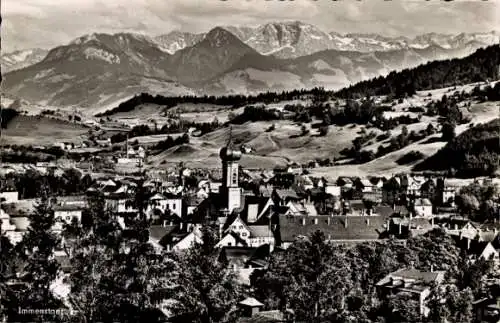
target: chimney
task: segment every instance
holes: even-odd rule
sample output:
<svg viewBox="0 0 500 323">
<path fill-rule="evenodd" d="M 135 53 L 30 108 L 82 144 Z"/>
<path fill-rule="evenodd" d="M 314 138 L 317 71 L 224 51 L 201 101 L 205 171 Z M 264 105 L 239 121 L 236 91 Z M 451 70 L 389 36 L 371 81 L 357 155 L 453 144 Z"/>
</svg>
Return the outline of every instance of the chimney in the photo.
<svg viewBox="0 0 500 323">
<path fill-rule="evenodd" d="M 368 227 L 370 224 L 370 219 L 368 218 L 366 218 L 366 223 Z"/>
<path fill-rule="evenodd" d="M 348 225 L 347 221 L 347 217 L 346 215 L 344 222 L 344 226 L 346 229 Z"/>
<path fill-rule="evenodd" d="M 402 233 L 402 229 L 401 220 L 399 223 L 399 235 L 403 234 Z"/>
<path fill-rule="evenodd" d="M 314 224 L 317 225 L 318 224 L 318 220 L 316 217 L 314 220 Z"/>
<path fill-rule="evenodd" d="M 434 266 L 432 263 L 430 267 L 430 272 L 434 272 Z"/>
<path fill-rule="evenodd" d="M 435 223 L 434 222 L 434 216 L 432 216 L 431 223 L 432 228 L 434 228 Z"/>
<path fill-rule="evenodd" d="M 330 217 L 327 217 L 327 223 L 329 226 L 331 221 Z"/>
<path fill-rule="evenodd" d="M 303 218 L 301 220 L 303 226 L 305 226 L 306 222 L 306 220 L 307 219 Z"/>
</svg>

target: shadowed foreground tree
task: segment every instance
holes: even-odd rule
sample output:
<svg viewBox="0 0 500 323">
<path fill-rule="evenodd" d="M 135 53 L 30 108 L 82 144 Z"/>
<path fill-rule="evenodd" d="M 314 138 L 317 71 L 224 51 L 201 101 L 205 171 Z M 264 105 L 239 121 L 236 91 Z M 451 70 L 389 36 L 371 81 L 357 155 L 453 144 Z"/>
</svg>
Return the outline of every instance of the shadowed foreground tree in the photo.
<svg viewBox="0 0 500 323">
<path fill-rule="evenodd" d="M 472 291 L 468 288 L 460 290 L 454 285 L 450 285 L 446 286 L 434 286 L 430 294 L 428 305 L 430 311 L 426 321 L 431 322 L 473 322 L 473 308 L 472 303 L 474 299 Z"/>
<path fill-rule="evenodd" d="M 198 243 L 183 253 L 173 254 L 176 264 L 176 269 L 171 271 L 172 281 L 175 285 L 171 290 L 171 301 L 168 306 L 179 322 L 198 322 L 202 323 L 223 322 L 233 322 L 236 314 L 236 304 L 242 297 L 240 286 L 236 281 L 236 276 L 232 269 L 227 268 L 227 264 L 218 261 L 218 252 L 214 247 L 216 240 L 212 229 L 204 226 L 203 231 L 202 243 Z"/>
<path fill-rule="evenodd" d="M 361 322 L 372 320 L 384 319 L 388 322 L 406 316 L 417 321 L 420 317 L 410 309 L 412 302 L 379 299 L 375 291 L 375 284 L 391 272 L 413 266 L 416 270 L 431 271 L 431 264 L 435 270 L 446 270 L 452 278 L 458 276 L 459 252 L 453 241 L 443 231 L 435 230 L 424 235 L 408 239 L 405 244 L 395 240 L 373 243 L 364 243 L 353 246 L 335 246 L 325 242 L 323 233 L 318 231 L 308 238 L 295 241 L 289 248 L 282 252 L 272 254 L 267 270 L 256 272 L 251 278 L 256 298 L 263 302 L 268 309 L 283 309 L 289 307 L 295 311 L 297 320 L 312 322 L 319 321 L 342 322 Z M 380 312 L 383 308 L 392 310 Z"/>
<path fill-rule="evenodd" d="M 53 256 L 54 250 L 59 244 L 60 240 L 52 230 L 55 223 L 54 213 L 51 207 L 51 203 L 46 195 L 43 195 L 39 202 L 36 206 L 34 211 L 29 217 L 30 224 L 27 231 L 22 240 L 16 247 L 21 265 L 17 268 L 23 288 L 17 294 L 17 307 L 24 309 L 61 309 L 63 306 L 61 302 L 55 298 L 49 286 L 55 281 L 60 266 Z M 17 317 L 9 317 L 9 321 L 28 321 L 35 322 L 57 321 L 63 318 L 52 314 L 39 314 L 29 315 L 21 314 Z"/>
<path fill-rule="evenodd" d="M 171 259 L 157 253 L 149 243 L 148 225 L 143 212 L 139 212 L 135 218 L 130 218 L 129 227 L 122 229 L 119 224 L 115 215 L 104 209 L 104 203 L 102 199 L 90 200 L 91 226 L 83 230 L 83 235 L 77 238 L 72 259 L 73 267 L 70 278 L 71 286 L 70 300 L 77 311 L 75 321 L 90 322 L 139 322 L 143 321 L 157 322 L 159 317 L 155 307 L 162 299 L 161 291 L 166 285 L 166 272 L 172 270 Z"/>
<path fill-rule="evenodd" d="M 7 282 L 13 277 L 15 272 L 14 263 L 15 255 L 14 251 L 14 247 L 6 236 L 2 231 L 0 234 L 0 320 L 7 320 L 9 313 L 9 309 L 15 309 L 16 307 L 15 301 L 16 297 L 12 293 L 14 292 Z"/>
</svg>

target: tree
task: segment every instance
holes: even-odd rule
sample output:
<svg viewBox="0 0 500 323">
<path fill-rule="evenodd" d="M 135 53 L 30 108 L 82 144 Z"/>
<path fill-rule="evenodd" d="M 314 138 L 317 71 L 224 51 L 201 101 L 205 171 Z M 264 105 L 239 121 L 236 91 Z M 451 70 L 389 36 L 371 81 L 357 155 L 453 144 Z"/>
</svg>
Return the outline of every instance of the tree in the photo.
<svg viewBox="0 0 500 323">
<path fill-rule="evenodd" d="M 470 194 L 461 194 L 456 198 L 456 203 L 459 209 L 462 213 L 467 215 L 471 218 L 479 209 L 480 205 L 478 200 L 474 195 Z"/>
<path fill-rule="evenodd" d="M 173 313 L 183 321 L 206 323 L 215 322 L 225 322 L 230 321 L 236 310 L 236 304 L 241 298 L 240 288 L 236 280 L 235 273 L 223 263 L 217 260 L 218 254 L 214 247 L 216 240 L 212 229 L 204 226 L 203 231 L 202 243 L 197 243 L 183 254 L 174 254 L 173 257 L 176 263 L 175 269 L 170 271 L 173 284 L 171 291 L 171 297 L 173 301 L 168 306 Z"/>
<path fill-rule="evenodd" d="M 415 299 L 411 293 L 402 292 L 397 294 L 390 295 L 384 303 L 382 312 L 385 318 L 389 322 L 421 322 L 420 306 L 419 302 Z"/>
<path fill-rule="evenodd" d="M 368 214 L 371 214 L 373 207 L 377 205 L 377 201 L 374 199 L 370 198 L 366 198 L 362 200 L 365 207 L 368 212 Z"/>
<path fill-rule="evenodd" d="M 320 136 L 326 136 L 328 134 L 329 130 L 328 126 L 320 126 L 319 128 L 319 132 Z"/>
<path fill-rule="evenodd" d="M 20 268 L 21 276 L 20 280 L 24 285 L 22 292 L 17 295 L 18 307 L 28 309 L 56 309 L 61 308 L 62 304 L 53 296 L 50 286 L 56 279 L 59 267 L 58 263 L 53 257 L 53 252 L 59 244 L 60 240 L 52 230 L 55 223 L 54 213 L 51 207 L 51 203 L 48 197 L 44 194 L 35 208 L 34 212 L 28 217 L 30 224 L 27 232 L 18 246 L 18 255 L 23 263 Z M 34 315 L 22 316 L 21 320 L 38 321 L 52 321 L 58 318 L 51 315 L 45 315 Z M 13 320 L 18 321 L 15 317 Z"/>
<path fill-rule="evenodd" d="M 15 258 L 14 247 L 10 241 L 4 233 L 5 232 L 1 232 L 0 235 L 0 318 L 3 322 L 3 319 L 7 320 L 10 311 L 17 310 L 16 297 L 13 296 L 13 291 L 8 283 L 10 279 L 15 276 L 15 264 L 14 260 Z"/>
<path fill-rule="evenodd" d="M 301 126 L 301 135 L 303 136 L 307 134 L 309 132 L 304 124 L 302 125 Z"/>
<path fill-rule="evenodd" d="M 447 141 L 451 141 L 456 136 L 455 131 L 455 126 L 454 124 L 449 122 L 445 122 L 442 126 L 441 133 L 442 131 L 442 136 L 443 140 Z"/>
<path fill-rule="evenodd" d="M 429 136 L 435 133 L 436 129 L 435 128 L 432 124 L 433 123 L 429 123 L 425 131 L 426 135 Z"/>
<path fill-rule="evenodd" d="M 472 306 L 474 298 L 472 291 L 468 288 L 461 290 L 453 285 L 448 285 L 444 286 L 435 286 L 432 288 L 428 303 L 429 310 L 428 322 L 472 322 L 474 319 L 473 308 Z"/>
</svg>

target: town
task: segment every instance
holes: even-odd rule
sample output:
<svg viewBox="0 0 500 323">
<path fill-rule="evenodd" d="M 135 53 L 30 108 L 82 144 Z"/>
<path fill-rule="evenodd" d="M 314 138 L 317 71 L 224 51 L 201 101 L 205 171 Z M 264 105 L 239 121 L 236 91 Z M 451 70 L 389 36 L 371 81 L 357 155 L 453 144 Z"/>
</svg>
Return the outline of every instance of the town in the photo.
<svg viewBox="0 0 500 323">
<path fill-rule="evenodd" d="M 253 278 L 266 273 L 275 257 L 320 234 L 324 244 L 349 250 L 363 244 L 388 243 L 404 248 L 411 240 L 437 235 L 450 240 L 464 258 L 467 267 L 485 263 L 491 267 L 469 267 L 477 271 L 482 268 L 474 300 L 470 313 L 478 321 L 496 321 L 499 312 L 500 224 L 498 178 L 479 178 L 467 181 L 427 174 L 395 174 L 390 178 L 374 176 L 366 178 L 341 177 L 337 178 L 317 177 L 310 175 L 307 167 L 295 163 L 273 169 L 256 170 L 244 169 L 239 164 L 245 148 L 235 146 L 229 133 L 227 144 L 219 150 L 221 166 L 218 172 L 186 168 L 182 164 L 169 171 L 142 171 L 141 166 L 147 159 L 147 150 L 142 147 L 128 149 L 117 154 L 115 174 L 98 173 L 92 166 L 77 170 L 73 164 L 38 163 L 34 165 L 20 164 L 2 164 L 1 219 L 2 234 L 15 249 L 33 229 L 32 216 L 40 206 L 53 213 L 54 221 L 50 230 L 61 238 L 52 253 L 59 264 L 56 281 L 51 282 L 51 290 L 67 309 L 75 310 L 75 305 L 69 301 L 70 290 L 66 279 L 72 272 L 75 240 L 81 239 L 73 229 L 96 222 L 89 211 L 98 199 L 103 201 L 101 212 L 108 212 L 124 232 L 134 227 L 137 214 L 144 214 L 147 219 L 148 241 L 156 255 L 182 254 L 206 242 L 206 228 L 211 228 L 214 240 L 210 252 L 225 269 L 233 273 L 238 284 L 247 288 L 246 297 L 234 304 L 242 314 L 238 322 L 281 322 L 302 321 L 311 316 L 295 313 L 291 304 L 270 306 L 255 290 L 259 282 Z M 440 243 L 430 241 L 426 251 L 435 262 L 417 269 L 411 265 L 387 272 L 371 285 L 381 300 L 392 295 L 408 295 L 413 299 L 411 312 L 423 319 L 432 315 L 432 297 L 437 285 L 451 286 L 441 258 Z M 155 305 L 164 320 L 175 322 L 171 311 L 165 309 L 170 299 L 157 296 Z M 122 174 L 120 167 L 125 163 L 133 163 L 139 171 L 133 175 Z M 11 286 L 22 285 L 21 272 L 13 272 L 7 282 Z"/>
</svg>

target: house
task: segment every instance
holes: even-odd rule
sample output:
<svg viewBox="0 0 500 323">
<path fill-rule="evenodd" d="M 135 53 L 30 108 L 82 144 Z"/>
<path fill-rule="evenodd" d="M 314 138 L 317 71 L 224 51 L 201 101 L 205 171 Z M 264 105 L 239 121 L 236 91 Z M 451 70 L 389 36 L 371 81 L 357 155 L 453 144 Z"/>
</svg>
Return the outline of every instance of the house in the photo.
<svg viewBox="0 0 500 323">
<path fill-rule="evenodd" d="M 262 269 L 267 267 L 268 265 L 270 254 L 272 249 L 270 245 L 266 244 L 258 247 L 222 247 L 219 251 L 219 255 L 218 259 L 220 262 L 225 264 L 235 272 L 238 282 L 245 285 L 250 286 L 250 275 L 257 269 Z"/>
<path fill-rule="evenodd" d="M 16 203 L 19 199 L 19 195 L 18 191 L 2 191 L 4 192 L 0 192 L 0 201 L 2 201 L 5 203 Z"/>
<path fill-rule="evenodd" d="M 324 185 L 324 190 L 326 194 L 329 194 L 334 197 L 338 197 L 337 198 L 341 196 L 341 192 L 342 188 L 334 183 L 327 182 L 325 186 Z"/>
<path fill-rule="evenodd" d="M 460 189 L 460 185 L 456 183 L 450 181 L 449 179 L 439 178 L 437 181 L 437 194 L 440 200 L 440 202 L 444 205 L 453 205 L 457 193 Z"/>
<path fill-rule="evenodd" d="M 289 201 L 293 201 L 296 202 L 301 200 L 301 199 L 294 190 L 290 189 L 274 189 L 272 196 L 273 199 L 276 205 L 286 205 Z"/>
<path fill-rule="evenodd" d="M 390 219 L 389 232 L 395 236 L 404 238 L 411 234 L 411 236 L 415 236 L 422 235 L 432 230 L 435 226 L 433 219 L 418 217 L 413 217 L 394 217 Z"/>
<path fill-rule="evenodd" d="M 373 192 L 375 186 L 370 180 L 366 179 L 357 178 L 354 183 L 354 188 L 355 186 L 356 190 L 362 193 L 364 193 Z"/>
<path fill-rule="evenodd" d="M 166 251 L 170 251 L 175 252 L 185 250 L 190 248 L 194 245 L 203 243 L 202 237 L 202 233 L 199 226 L 195 225 L 188 225 L 184 223 L 179 224 L 181 225 L 175 227 L 175 229 L 167 233 L 160 241 L 160 245 L 164 247 Z"/>
<path fill-rule="evenodd" d="M 61 205 L 57 205 L 53 207 L 54 213 L 54 217 L 69 224 L 70 223 L 75 219 L 77 223 L 81 223 L 82 215 L 82 213 L 84 209 L 85 208 L 77 204 L 63 204 Z"/>
<path fill-rule="evenodd" d="M 354 243 L 377 240 L 381 238 L 386 231 L 386 221 L 388 217 L 384 215 L 364 216 L 340 216 L 320 215 L 312 217 L 304 216 L 300 217 L 284 216 L 280 215 L 277 220 L 278 224 L 273 232 L 275 233 L 276 245 L 285 249 L 297 239 L 306 238 L 318 230 L 323 232 L 329 241 L 337 243 Z"/>
<path fill-rule="evenodd" d="M 429 199 L 431 201 L 435 201 L 437 196 L 437 186 L 434 180 L 433 179 L 429 179 L 423 183 L 420 188 L 420 196 L 423 198 Z"/>
<path fill-rule="evenodd" d="M 156 252 L 160 254 L 163 249 L 163 247 L 160 242 L 161 242 L 163 238 L 178 228 L 178 225 L 151 225 L 149 229 L 149 243 L 154 247 Z"/>
<path fill-rule="evenodd" d="M 424 183 L 426 181 L 425 177 L 421 176 L 414 176 L 407 174 L 404 175 L 400 177 L 401 183 L 401 187 L 406 195 L 406 196 L 415 197 L 420 197 L 421 187 Z"/>
<path fill-rule="evenodd" d="M 306 191 L 310 190 L 314 188 L 314 184 L 310 177 L 307 175 L 302 175 L 297 177 L 296 184 L 302 189 Z"/>
<path fill-rule="evenodd" d="M 286 206 L 289 208 L 285 214 L 288 215 L 296 216 L 301 215 L 312 216 L 316 216 L 319 214 L 318 213 L 314 205 L 315 204 L 307 203 L 303 203 L 291 201 L 289 201 Z"/>
<path fill-rule="evenodd" d="M 6 236 L 13 245 L 14 245 L 20 242 L 26 230 L 22 230 L 16 226 L 16 222 L 14 222 L 12 218 L 2 209 L 0 209 L 0 232 Z"/>
<path fill-rule="evenodd" d="M 493 295 L 492 297 L 485 297 L 475 300 L 473 304 L 475 315 L 476 322 L 488 322 L 495 323 L 500 321 L 500 297 L 497 290 L 497 295 Z"/>
<path fill-rule="evenodd" d="M 243 315 L 241 316 L 248 317 L 252 317 L 260 311 L 263 306 L 264 308 L 264 304 L 258 301 L 254 298 L 253 297 L 249 297 L 239 303 L 238 304 L 238 305 L 241 309 Z"/>
<path fill-rule="evenodd" d="M 299 164 L 295 162 L 294 162 L 290 164 L 289 164 L 286 169 L 286 172 L 293 174 L 299 175 L 302 174 L 303 170 L 302 166 Z"/>
<path fill-rule="evenodd" d="M 444 271 L 438 271 L 424 272 L 411 268 L 407 269 L 401 269 L 388 275 L 375 284 L 381 298 L 390 294 L 408 293 L 419 302 L 419 313 L 425 317 L 429 315 L 430 310 L 427 306 L 428 297 L 431 293 L 431 289 L 434 284 L 439 284 L 443 282 L 445 273 Z"/>
<path fill-rule="evenodd" d="M 433 206 L 430 200 L 426 198 L 418 198 L 414 201 L 413 206 L 413 211 L 416 217 L 431 217 L 433 214 Z"/>
<path fill-rule="evenodd" d="M 135 207 L 133 202 L 130 197 L 126 194 L 122 193 L 112 193 L 105 196 L 105 208 L 115 213 L 134 213 L 138 211 Z"/>
<path fill-rule="evenodd" d="M 182 197 L 170 196 L 167 197 L 162 194 L 158 193 L 149 198 L 148 207 L 146 211 L 149 215 L 153 209 L 158 210 L 164 213 L 168 211 L 169 212 L 176 215 L 181 219 L 183 215 L 182 208 Z"/>
<path fill-rule="evenodd" d="M 491 242 L 481 241 L 475 240 L 470 247 L 468 251 L 470 255 L 475 255 L 474 259 L 490 260 L 494 262 L 497 266 L 500 262 L 500 258 L 499 251 L 495 248 Z"/>
<path fill-rule="evenodd" d="M 230 231 L 223 235 L 222 237 L 219 241 L 215 246 L 215 248 L 230 247 L 248 247 L 248 245 L 247 241 L 243 239 L 240 235 L 232 231 Z"/>
<path fill-rule="evenodd" d="M 232 241 L 231 237 L 227 237 L 227 234 L 231 232 L 235 234 L 240 237 L 244 241 L 247 246 L 254 247 L 258 247 L 264 244 L 268 244 L 274 247 L 274 236 L 270 228 L 269 224 L 265 225 L 248 225 L 243 221 L 239 215 L 227 226 L 228 227 L 224 231 L 225 236 L 222 239 L 226 238 L 224 243 L 228 242 L 237 243 L 237 241 Z"/>
<path fill-rule="evenodd" d="M 241 148 L 241 152 L 247 154 L 251 153 L 252 151 L 252 147 L 251 147 L 247 145 L 242 145 Z"/>
<path fill-rule="evenodd" d="M 354 185 L 352 180 L 348 177 L 339 177 L 337 180 L 337 185 L 343 188 L 352 188 L 353 186 Z"/>
</svg>

